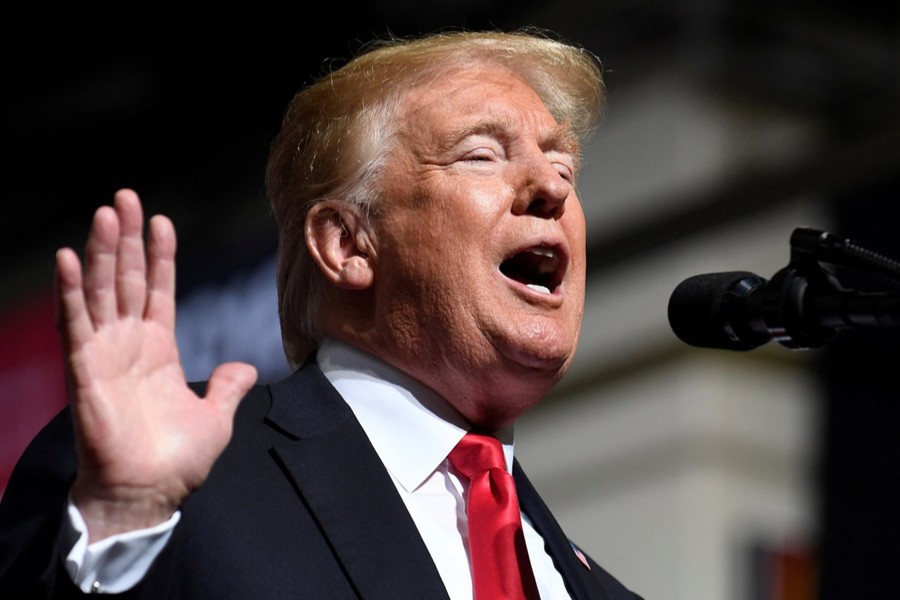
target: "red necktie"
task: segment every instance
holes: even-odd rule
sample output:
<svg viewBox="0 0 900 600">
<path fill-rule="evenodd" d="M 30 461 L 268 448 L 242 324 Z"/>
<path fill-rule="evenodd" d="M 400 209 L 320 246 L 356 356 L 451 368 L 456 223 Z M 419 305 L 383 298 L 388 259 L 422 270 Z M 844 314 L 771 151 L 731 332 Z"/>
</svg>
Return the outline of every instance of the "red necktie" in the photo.
<svg viewBox="0 0 900 600">
<path fill-rule="evenodd" d="M 456 470 L 470 481 L 466 503 L 467 509 L 470 553 L 473 575 L 474 600 L 537 600 L 539 596 L 527 554 L 513 478 L 506 470 L 503 451 L 498 439 L 469 432 L 451 452 L 448 458 Z"/>
</svg>

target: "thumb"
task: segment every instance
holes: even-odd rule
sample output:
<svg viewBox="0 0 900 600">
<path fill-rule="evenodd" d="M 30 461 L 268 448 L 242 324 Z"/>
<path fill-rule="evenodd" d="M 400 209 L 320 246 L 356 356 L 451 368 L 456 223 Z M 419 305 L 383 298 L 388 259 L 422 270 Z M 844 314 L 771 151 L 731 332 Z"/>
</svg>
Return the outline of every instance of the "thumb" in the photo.
<svg viewBox="0 0 900 600">
<path fill-rule="evenodd" d="M 206 390 L 205 399 L 213 403 L 223 416 L 232 419 L 239 403 L 248 391 L 257 381 L 258 375 L 256 368 L 246 363 L 235 362 L 221 364 L 214 370 L 209 379 Z"/>
</svg>

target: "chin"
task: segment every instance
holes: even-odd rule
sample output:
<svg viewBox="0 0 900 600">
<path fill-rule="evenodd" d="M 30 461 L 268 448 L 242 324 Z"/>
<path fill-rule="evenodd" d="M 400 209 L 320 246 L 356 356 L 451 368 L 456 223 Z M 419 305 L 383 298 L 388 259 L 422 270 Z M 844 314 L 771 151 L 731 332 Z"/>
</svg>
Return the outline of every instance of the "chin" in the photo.
<svg viewBox="0 0 900 600">
<path fill-rule="evenodd" d="M 549 324 L 544 322 L 530 327 L 513 332 L 501 352 L 509 361 L 526 369 L 540 373 L 555 374 L 559 377 L 566 371 L 574 355 L 578 336 L 569 334 L 570 329 L 558 323 Z"/>
<path fill-rule="evenodd" d="M 504 355 L 508 362 L 525 372 L 526 377 L 533 378 L 545 378 L 554 383 L 558 382 L 568 369 L 574 354 L 574 347 L 570 345 L 560 346 L 539 343 L 524 345 L 514 345 L 506 349 Z"/>
</svg>

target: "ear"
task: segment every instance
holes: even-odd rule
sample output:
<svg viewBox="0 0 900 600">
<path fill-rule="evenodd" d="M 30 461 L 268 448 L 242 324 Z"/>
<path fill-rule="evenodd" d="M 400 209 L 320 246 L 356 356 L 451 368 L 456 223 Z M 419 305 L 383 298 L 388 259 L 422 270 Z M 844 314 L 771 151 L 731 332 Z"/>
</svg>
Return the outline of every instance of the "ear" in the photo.
<svg viewBox="0 0 900 600">
<path fill-rule="evenodd" d="M 325 200 L 314 205 L 307 215 L 305 223 L 305 238 L 310 254 L 326 278 L 338 287 L 353 290 L 366 289 L 372 285 L 374 278 L 374 272 L 371 253 L 372 247 L 370 236 L 364 220 L 360 218 L 356 208 L 339 201 Z"/>
</svg>

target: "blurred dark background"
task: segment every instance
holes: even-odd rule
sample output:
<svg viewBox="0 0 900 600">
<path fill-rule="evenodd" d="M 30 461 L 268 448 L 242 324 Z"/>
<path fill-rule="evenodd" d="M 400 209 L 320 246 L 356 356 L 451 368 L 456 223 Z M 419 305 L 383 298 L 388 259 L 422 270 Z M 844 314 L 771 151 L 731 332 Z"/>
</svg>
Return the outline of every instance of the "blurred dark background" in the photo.
<svg viewBox="0 0 900 600">
<path fill-rule="evenodd" d="M 739 168 L 717 185 L 697 194 L 677 194 L 639 219 L 591 237 L 591 263 L 597 273 L 621 261 L 659 249 L 663 244 L 758 213 L 795 194 L 816 194 L 834 218 L 835 230 L 885 254 L 900 258 L 900 4 L 870 1 L 652 2 L 550 2 L 348 0 L 308 8 L 297 3 L 259 4 L 201 10 L 151 5 L 96 11 L 77 6 L 6 9 L 0 34 L 3 92 L 0 96 L 0 143 L 3 177 L 0 183 L 0 308 L 8 313 L 4 361 L 13 366 L 36 335 L 41 348 L 52 354 L 47 311 L 54 249 L 67 244 L 80 250 L 94 210 L 122 186 L 139 191 L 149 212 L 172 216 L 180 235 L 179 295 L 221 281 L 270 257 L 276 242 L 262 185 L 268 147 L 291 95 L 333 60 L 345 60 L 372 36 L 417 34 L 449 26 L 466 28 L 543 26 L 594 51 L 606 65 L 612 121 L 619 96 L 673 58 L 703 88 L 734 103 L 777 111 L 811 124 L 816 134 L 797 160 L 770 160 Z M 819 355 L 816 363 L 827 391 L 821 479 L 821 598 L 897 597 L 895 565 L 899 564 L 900 448 L 896 369 L 898 338 L 897 332 L 853 332 Z M 21 381 L 5 388 L 0 415 L 13 420 L 35 388 Z M 40 305 L 36 318 L 25 309 Z"/>
</svg>

